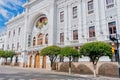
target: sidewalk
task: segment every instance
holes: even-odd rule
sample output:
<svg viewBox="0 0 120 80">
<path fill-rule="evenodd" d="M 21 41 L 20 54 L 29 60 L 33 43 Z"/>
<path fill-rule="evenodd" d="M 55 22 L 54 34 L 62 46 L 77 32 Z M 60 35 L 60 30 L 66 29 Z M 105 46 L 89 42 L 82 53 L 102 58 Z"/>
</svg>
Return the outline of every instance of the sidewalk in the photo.
<svg viewBox="0 0 120 80">
<path fill-rule="evenodd" d="M 53 71 L 49 70 L 43 69 L 29 68 L 18 67 L 14 66 L 15 67 L 11 66 L 3 66 L 5 67 L 19 69 L 28 70 L 32 72 L 42 73 L 53 74 L 57 75 L 55 74 L 60 75 L 64 75 L 68 76 L 79 77 L 92 78 L 94 80 L 120 80 L 120 78 L 110 77 L 102 76 L 98 76 L 95 78 L 94 79 L 93 75 L 88 75 L 76 74 L 72 73 L 70 74 L 67 72 L 59 72 L 55 71 L 51 70 Z"/>
</svg>

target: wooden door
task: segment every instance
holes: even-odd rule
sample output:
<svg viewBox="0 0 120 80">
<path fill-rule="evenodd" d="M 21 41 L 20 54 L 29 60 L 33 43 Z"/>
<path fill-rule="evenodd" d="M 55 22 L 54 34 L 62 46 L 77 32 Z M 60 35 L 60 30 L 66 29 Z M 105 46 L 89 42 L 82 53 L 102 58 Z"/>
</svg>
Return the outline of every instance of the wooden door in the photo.
<svg viewBox="0 0 120 80">
<path fill-rule="evenodd" d="M 32 56 L 30 56 L 30 60 L 29 65 L 30 69 L 32 66 Z"/>
<path fill-rule="evenodd" d="M 42 67 L 42 68 L 46 68 L 46 56 L 47 55 L 43 56 Z"/>
<path fill-rule="evenodd" d="M 41 54 L 37 53 L 35 59 L 35 68 L 40 68 L 40 55 Z"/>
</svg>

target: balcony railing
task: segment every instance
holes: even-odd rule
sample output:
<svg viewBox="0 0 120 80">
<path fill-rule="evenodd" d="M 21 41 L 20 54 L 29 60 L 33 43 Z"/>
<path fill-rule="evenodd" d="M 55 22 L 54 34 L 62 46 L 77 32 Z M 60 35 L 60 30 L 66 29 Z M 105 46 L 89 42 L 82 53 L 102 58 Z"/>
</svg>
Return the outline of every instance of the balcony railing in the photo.
<svg viewBox="0 0 120 80">
<path fill-rule="evenodd" d="M 45 45 L 39 45 L 28 47 L 28 51 L 33 50 L 39 50 L 43 49 L 43 48 L 48 46 L 48 44 L 43 44 Z"/>
<path fill-rule="evenodd" d="M 91 42 L 92 41 L 96 41 L 97 40 L 96 37 L 90 37 L 92 38 L 88 38 L 87 41 Z"/>
</svg>

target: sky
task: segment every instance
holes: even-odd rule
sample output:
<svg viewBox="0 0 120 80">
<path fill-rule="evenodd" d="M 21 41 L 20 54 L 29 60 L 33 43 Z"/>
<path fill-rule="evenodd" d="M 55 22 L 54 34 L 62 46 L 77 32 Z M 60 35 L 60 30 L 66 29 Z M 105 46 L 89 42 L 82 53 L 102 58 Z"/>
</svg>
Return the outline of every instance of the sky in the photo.
<svg viewBox="0 0 120 80">
<path fill-rule="evenodd" d="M 20 14 L 25 10 L 22 6 L 24 3 L 25 5 L 26 0 L 0 0 L 0 32 L 5 31 L 6 30 L 6 26 L 5 23 L 10 19 L 13 17 L 18 16 L 16 15 Z"/>
</svg>

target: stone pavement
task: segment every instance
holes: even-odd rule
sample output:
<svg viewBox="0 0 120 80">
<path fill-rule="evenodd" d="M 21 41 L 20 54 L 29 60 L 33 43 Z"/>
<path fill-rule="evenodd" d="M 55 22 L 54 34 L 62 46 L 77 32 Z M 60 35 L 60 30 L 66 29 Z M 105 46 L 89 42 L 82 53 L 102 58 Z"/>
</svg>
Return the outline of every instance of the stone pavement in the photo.
<svg viewBox="0 0 120 80">
<path fill-rule="evenodd" d="M 0 70 L 0 80 L 116 80 L 120 80 L 119 78 L 115 78 L 109 77 L 99 76 L 95 78 L 94 79 L 93 75 L 87 75 L 73 74 L 69 75 L 68 73 L 63 72 L 59 72 L 48 70 L 42 69 L 28 68 L 15 67 L 7 66 L 1 66 L 3 67 L 0 66 L 1 69 Z M 32 74 L 37 77 L 40 77 L 41 76 L 41 78 L 40 79 L 34 78 L 35 79 L 31 78 L 29 79 L 24 79 L 23 77 L 23 79 L 19 76 L 21 75 L 10 75 L 13 74 L 18 74 L 18 72 L 21 73 L 25 73 L 22 75 L 27 76 L 29 76 L 30 78 L 31 74 Z M 60 78 L 58 79 L 54 79 L 58 77 L 58 76 L 61 77 L 59 76 L 64 77 L 66 76 L 71 78 L 62 79 Z M 41 75 L 41 72 L 42 74 L 44 73 L 47 75 Z M 44 76 L 46 76 L 46 79 L 44 78 L 42 78 Z M 32 73 L 30 74 L 24 74 L 26 73 Z M 7 73 L 7 74 L 5 77 L 4 75 Z M 10 77 L 13 76 L 14 76 L 14 78 Z M 15 79 L 15 78 L 19 78 L 20 79 Z M 53 78 L 48 78 L 51 77 Z M 2 76 L 3 74 L 3 78 Z M 38 74 L 35 74 L 36 73 Z M 74 77 L 76 78 L 73 78 Z"/>
</svg>

